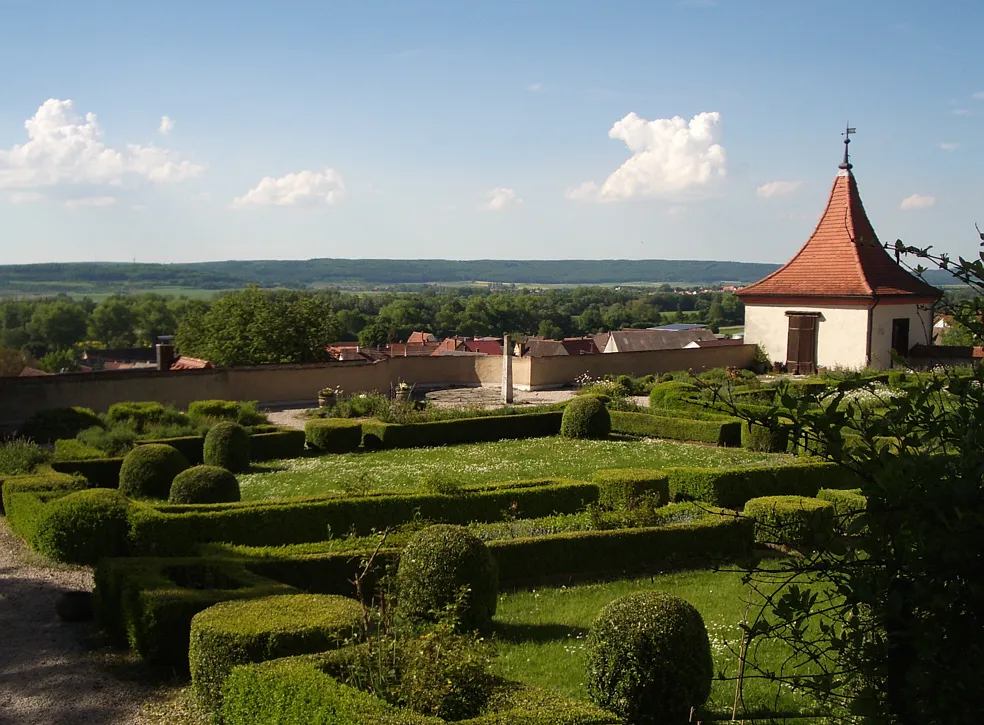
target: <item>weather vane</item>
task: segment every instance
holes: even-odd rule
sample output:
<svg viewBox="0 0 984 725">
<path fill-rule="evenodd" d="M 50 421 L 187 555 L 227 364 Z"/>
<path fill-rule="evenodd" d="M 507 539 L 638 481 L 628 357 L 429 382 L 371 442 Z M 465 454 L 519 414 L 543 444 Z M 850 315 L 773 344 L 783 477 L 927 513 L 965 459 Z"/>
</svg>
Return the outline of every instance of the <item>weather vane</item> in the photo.
<svg viewBox="0 0 984 725">
<path fill-rule="evenodd" d="M 844 143 L 844 155 L 842 163 L 838 166 L 841 170 L 849 170 L 853 167 L 849 160 L 848 146 L 851 141 L 850 135 L 855 134 L 856 130 L 854 127 L 850 127 L 848 122 L 845 132 L 840 135 L 845 136 Z"/>
</svg>

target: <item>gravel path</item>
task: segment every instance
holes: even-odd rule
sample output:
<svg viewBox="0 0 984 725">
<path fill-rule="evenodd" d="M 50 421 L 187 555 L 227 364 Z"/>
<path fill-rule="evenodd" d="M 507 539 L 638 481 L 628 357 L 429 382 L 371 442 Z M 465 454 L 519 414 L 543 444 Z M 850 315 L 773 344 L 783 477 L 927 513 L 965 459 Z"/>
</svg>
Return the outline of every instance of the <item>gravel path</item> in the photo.
<svg viewBox="0 0 984 725">
<path fill-rule="evenodd" d="M 55 614 L 55 600 L 63 590 L 92 590 L 92 575 L 90 569 L 46 567 L 10 530 L 5 519 L 0 518 L 0 725 L 144 725 L 147 721 L 142 714 L 144 703 L 158 696 L 154 686 L 125 677 L 127 666 L 113 670 L 114 660 L 121 656 L 92 651 L 85 645 L 95 633 L 93 623 L 64 623 Z"/>
</svg>

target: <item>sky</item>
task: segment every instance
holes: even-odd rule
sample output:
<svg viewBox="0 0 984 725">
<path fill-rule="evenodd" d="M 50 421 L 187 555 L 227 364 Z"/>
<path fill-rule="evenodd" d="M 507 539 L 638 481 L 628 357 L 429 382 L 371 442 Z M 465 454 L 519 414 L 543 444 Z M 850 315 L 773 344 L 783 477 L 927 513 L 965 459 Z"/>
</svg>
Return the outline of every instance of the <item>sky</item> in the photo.
<svg viewBox="0 0 984 725">
<path fill-rule="evenodd" d="M 63 2 L 0 0 L 0 264 L 67 261 L 187 262 L 232 259 L 385 258 L 510 259 L 691 259 L 784 262 L 796 252 L 819 219 L 842 156 L 845 125 L 858 129 L 849 147 L 863 200 L 879 237 L 964 255 L 977 253 L 976 221 L 984 224 L 984 4 L 978 0 L 789 2 L 784 0 L 513 1 L 285 2 Z"/>
</svg>

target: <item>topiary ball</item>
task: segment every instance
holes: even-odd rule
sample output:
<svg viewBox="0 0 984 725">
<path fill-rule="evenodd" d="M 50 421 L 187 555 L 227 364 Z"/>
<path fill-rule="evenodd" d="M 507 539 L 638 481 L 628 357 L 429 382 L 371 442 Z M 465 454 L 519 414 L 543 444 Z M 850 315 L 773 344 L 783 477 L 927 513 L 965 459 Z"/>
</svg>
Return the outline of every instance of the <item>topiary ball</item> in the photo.
<svg viewBox="0 0 984 725">
<path fill-rule="evenodd" d="M 463 527 L 441 524 L 428 527 L 417 533 L 401 553 L 397 576 L 398 604 L 400 611 L 412 622 L 436 621 L 448 608 L 456 606 L 457 626 L 460 631 L 488 629 L 496 610 L 498 591 L 498 576 L 495 562 L 485 544 Z M 460 595 L 466 587 L 467 593 Z"/>
<path fill-rule="evenodd" d="M 216 424 L 208 432 L 205 438 L 203 456 L 205 465 L 221 467 L 236 474 L 247 471 L 250 466 L 249 438 L 244 428 L 236 423 L 225 421 Z"/>
<path fill-rule="evenodd" d="M 183 504 L 198 504 L 232 502 L 240 501 L 241 497 L 239 485 L 235 475 L 223 468 L 206 465 L 191 467 L 177 475 L 172 482 L 168 499 L 170 503 Z"/>
<path fill-rule="evenodd" d="M 692 707 L 700 707 L 709 696 L 713 674 L 713 665 L 708 635 L 700 613 L 688 602 L 663 592 L 645 591 L 624 596 L 605 607 L 593 625 L 588 640 L 587 685 L 589 694 L 596 703 L 632 723 L 686 723 Z"/>
<path fill-rule="evenodd" d="M 185 456 L 173 447 L 165 444 L 148 444 L 135 447 L 125 456 L 120 469 L 119 482 L 119 490 L 125 495 L 136 498 L 153 498 L 164 499 L 168 497 L 172 481 L 180 473 L 188 468 L 189 464 Z"/>
<path fill-rule="evenodd" d="M 588 395 L 576 397 L 565 406 L 562 418 L 560 433 L 562 437 L 597 439 L 605 438 L 611 433 L 611 420 L 610 415 L 603 401 L 597 397 Z"/>
<path fill-rule="evenodd" d="M 127 546 L 129 501 L 119 491 L 111 489 L 86 489 L 55 499 L 47 505 L 45 515 L 40 521 L 33 541 L 34 547 L 42 554 L 60 562 L 94 566 L 102 558 L 125 555 Z"/>
</svg>

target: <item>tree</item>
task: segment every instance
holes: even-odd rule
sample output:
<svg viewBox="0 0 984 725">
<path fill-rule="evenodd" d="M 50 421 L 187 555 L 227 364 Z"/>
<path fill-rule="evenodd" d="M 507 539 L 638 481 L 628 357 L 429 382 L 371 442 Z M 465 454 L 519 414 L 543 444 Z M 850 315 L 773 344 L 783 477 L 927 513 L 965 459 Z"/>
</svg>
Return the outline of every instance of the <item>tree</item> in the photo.
<svg viewBox="0 0 984 725">
<path fill-rule="evenodd" d="M 14 376 L 18 376 L 26 366 L 32 366 L 36 364 L 30 356 L 22 350 L 5 347 L 0 347 L 0 377 Z"/>
<path fill-rule="evenodd" d="M 170 335 L 175 333 L 177 325 L 174 311 L 163 296 L 154 294 L 147 294 L 141 299 L 135 308 L 136 326 L 139 330 L 140 341 L 153 346 L 161 335 Z"/>
<path fill-rule="evenodd" d="M 55 350 L 48 353 L 40 359 L 39 364 L 40 369 L 51 373 L 68 372 L 78 370 L 78 365 L 76 353 L 69 349 L 64 349 L 60 350 Z"/>
<path fill-rule="evenodd" d="M 104 343 L 107 347 L 130 347 L 135 343 L 136 337 L 134 330 L 137 318 L 133 308 L 129 302 L 120 297 L 109 297 L 101 303 L 93 310 L 89 320 L 88 331 L 91 339 Z"/>
<path fill-rule="evenodd" d="M 69 348 L 84 338 L 88 321 L 86 313 L 78 304 L 65 300 L 50 301 L 37 306 L 28 325 L 28 329 L 31 335 L 31 343 L 42 353 L 49 350 Z"/>
<path fill-rule="evenodd" d="M 377 323 L 373 323 L 365 327 L 359 332 L 358 339 L 359 345 L 366 348 L 376 348 L 387 343 L 389 339 L 389 332 L 386 327 Z"/>
<path fill-rule="evenodd" d="M 541 337 L 548 339 L 555 340 L 563 339 L 564 333 L 562 329 L 552 320 L 544 320 L 539 323 L 537 334 Z"/>
</svg>

